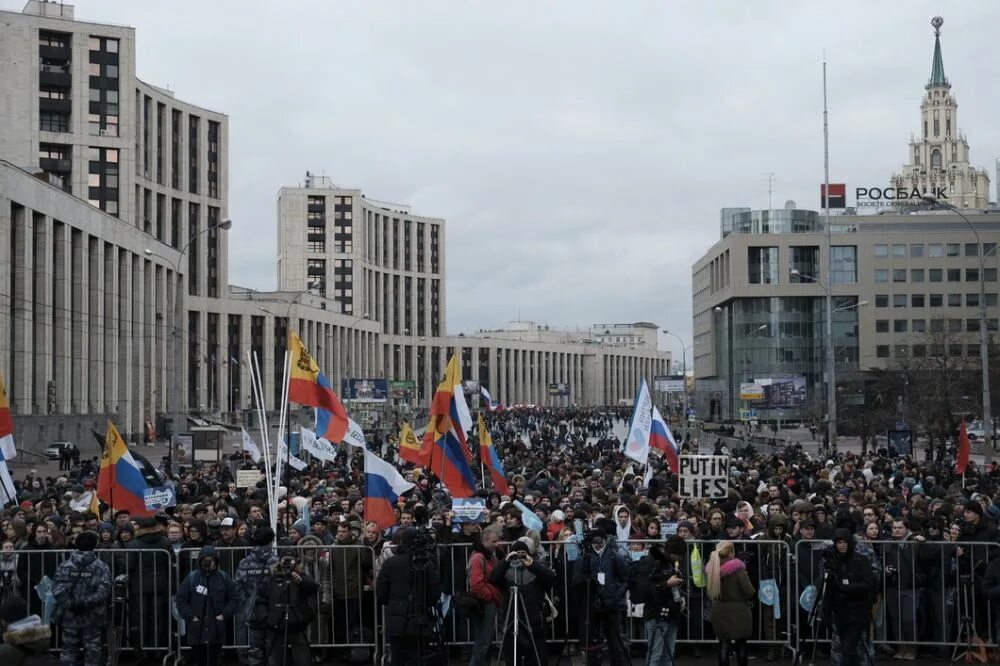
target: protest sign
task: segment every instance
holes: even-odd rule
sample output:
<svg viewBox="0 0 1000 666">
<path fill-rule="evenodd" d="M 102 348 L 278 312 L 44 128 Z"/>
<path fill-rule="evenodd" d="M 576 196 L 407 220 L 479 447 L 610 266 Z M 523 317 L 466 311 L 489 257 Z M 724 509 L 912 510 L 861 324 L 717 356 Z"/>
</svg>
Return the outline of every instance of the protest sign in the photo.
<svg viewBox="0 0 1000 666">
<path fill-rule="evenodd" d="M 162 486 L 158 487 L 146 487 L 143 492 L 145 506 L 147 510 L 156 511 L 175 506 L 176 502 L 175 489 L 171 486 Z"/>
<path fill-rule="evenodd" d="M 486 519 L 486 503 L 484 498 L 457 498 L 453 500 L 452 509 L 455 515 L 453 522 L 458 523 L 483 523 Z"/>
<path fill-rule="evenodd" d="M 678 457 L 680 463 L 679 486 L 679 494 L 684 498 L 713 499 L 726 497 L 728 489 L 729 463 L 729 456 L 699 455 L 683 455 Z"/>
<path fill-rule="evenodd" d="M 236 486 L 239 488 L 248 488 L 255 487 L 263 475 L 256 469 L 251 469 L 249 470 L 236 470 L 235 478 Z"/>
</svg>

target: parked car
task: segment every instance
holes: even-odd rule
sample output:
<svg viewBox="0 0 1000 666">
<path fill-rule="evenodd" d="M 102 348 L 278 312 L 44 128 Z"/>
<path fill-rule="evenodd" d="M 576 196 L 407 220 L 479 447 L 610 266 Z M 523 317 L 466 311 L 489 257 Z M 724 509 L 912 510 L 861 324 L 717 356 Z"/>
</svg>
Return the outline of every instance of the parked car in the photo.
<svg viewBox="0 0 1000 666">
<path fill-rule="evenodd" d="M 43 451 L 43 453 L 49 460 L 59 460 L 63 450 L 70 446 L 70 442 L 61 441 L 63 442 L 54 442 Z"/>
</svg>

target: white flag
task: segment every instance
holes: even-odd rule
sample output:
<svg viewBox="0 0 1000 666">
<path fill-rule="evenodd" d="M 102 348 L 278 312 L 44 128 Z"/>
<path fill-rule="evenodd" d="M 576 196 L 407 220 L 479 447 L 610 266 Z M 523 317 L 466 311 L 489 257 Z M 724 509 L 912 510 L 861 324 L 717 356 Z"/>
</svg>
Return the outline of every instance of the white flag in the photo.
<svg viewBox="0 0 1000 666">
<path fill-rule="evenodd" d="M 525 445 L 526 449 L 531 449 L 532 444 L 529 431 L 525 431 L 522 436 L 522 440 Z"/>
<path fill-rule="evenodd" d="M 17 503 L 16 490 L 5 461 L 0 460 L 0 507 Z"/>
<path fill-rule="evenodd" d="M 306 428 L 300 428 L 300 440 L 301 448 L 317 458 L 326 461 L 334 462 L 336 456 L 336 447 L 326 439 L 317 438 L 315 432 Z"/>
<path fill-rule="evenodd" d="M 257 463 L 261 460 L 262 455 L 258 446 L 249 433 L 243 428 L 241 427 L 243 444 L 243 450 L 251 454 L 253 461 Z"/>
<path fill-rule="evenodd" d="M 632 459 L 645 465 L 648 461 L 650 436 L 652 421 L 652 404 L 650 394 L 645 379 L 643 379 L 638 393 L 636 397 L 632 418 L 624 449 L 625 455 Z"/>
<path fill-rule="evenodd" d="M 283 442 L 278 445 L 277 459 L 282 463 L 287 462 L 288 465 L 297 470 L 300 471 L 308 467 L 306 462 L 295 456 L 290 454 L 286 445 Z"/>
</svg>

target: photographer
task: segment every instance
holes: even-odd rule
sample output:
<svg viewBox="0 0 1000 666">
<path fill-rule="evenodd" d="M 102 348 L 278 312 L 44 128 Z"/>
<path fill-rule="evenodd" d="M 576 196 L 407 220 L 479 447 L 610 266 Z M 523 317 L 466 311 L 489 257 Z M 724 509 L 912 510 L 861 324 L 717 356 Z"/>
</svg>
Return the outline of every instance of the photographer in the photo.
<svg viewBox="0 0 1000 666">
<path fill-rule="evenodd" d="M 93 532 L 85 532 L 77 537 L 75 543 L 77 550 L 57 567 L 52 592 L 57 602 L 53 621 L 62 628 L 62 663 L 76 664 L 82 650 L 85 666 L 97 666 L 103 662 L 104 633 L 107 620 L 107 604 L 111 589 L 111 578 L 109 566 L 99 559 L 94 551 L 99 537 Z"/>
<path fill-rule="evenodd" d="M 872 618 L 872 611 L 878 591 L 878 576 L 871 559 L 856 550 L 853 532 L 845 528 L 838 528 L 834 533 L 834 543 L 832 548 L 824 551 L 823 562 L 825 581 L 825 597 L 822 601 L 826 624 L 832 628 L 831 663 L 835 666 L 844 666 L 874 662 L 874 653 L 867 630 Z"/>
<path fill-rule="evenodd" d="M 433 633 L 435 619 L 432 610 L 441 594 L 440 579 L 434 565 L 423 568 L 424 581 L 423 590 L 416 590 L 414 584 L 415 575 L 412 558 L 412 548 L 416 531 L 412 528 L 407 528 L 398 534 L 399 542 L 394 554 L 383 563 L 375 583 L 377 602 L 385 608 L 385 633 L 391 648 L 391 666 L 416 666 L 421 663 L 420 658 L 429 645 L 427 640 Z"/>
<path fill-rule="evenodd" d="M 917 655 L 917 648 L 911 644 L 916 640 L 917 614 L 917 600 L 919 592 L 923 587 L 924 579 L 918 568 L 920 544 L 913 540 L 909 527 L 909 521 L 901 518 L 894 518 L 891 525 L 893 544 L 883 546 L 883 559 L 885 575 L 885 594 L 887 598 L 888 621 L 892 639 L 900 643 L 895 658 L 913 661 Z"/>
<path fill-rule="evenodd" d="M 315 596 L 319 589 L 319 584 L 298 569 L 296 559 L 288 554 L 281 557 L 268 578 L 262 581 L 258 589 L 254 619 L 266 623 L 269 633 L 270 655 L 269 666 L 310 666 L 310 646 L 307 635 L 308 628 L 315 618 Z"/>
<path fill-rule="evenodd" d="M 541 657 L 545 654 L 544 629 L 545 594 L 554 584 L 557 574 L 550 568 L 530 555 L 534 546 L 530 538 L 523 537 L 513 543 L 507 556 L 494 567 L 489 577 L 489 582 L 504 592 L 504 605 L 507 609 L 507 619 L 501 653 L 507 666 L 517 666 L 514 658 L 515 648 L 512 622 L 520 623 L 516 651 L 526 665 L 539 666 Z M 511 608 L 514 601 L 512 590 L 516 585 L 521 603 L 519 607 Z"/>
<path fill-rule="evenodd" d="M 687 546 L 683 538 L 675 535 L 670 538 L 662 550 L 658 545 L 652 546 L 648 554 L 631 566 L 628 573 L 630 597 L 634 603 L 642 603 L 647 646 L 646 666 L 672 666 L 677 635 L 684 608 L 680 587 L 684 582 L 680 574 L 680 564 L 687 555 Z"/>
<path fill-rule="evenodd" d="M 192 649 L 192 661 L 195 666 L 217 666 L 221 659 L 222 647 L 226 634 L 226 624 L 236 612 L 238 600 L 235 587 L 228 575 L 219 569 L 220 560 L 216 548 L 204 545 L 198 555 L 198 568 L 187 575 L 178 589 L 176 600 L 178 614 L 187 624 L 187 641 Z"/>
<path fill-rule="evenodd" d="M 575 564 L 573 581 L 575 586 L 586 593 L 581 635 L 585 641 L 588 654 L 587 663 L 593 666 L 600 663 L 601 655 L 600 638 L 604 637 L 613 666 L 623 666 L 628 663 L 622 632 L 622 615 L 625 608 L 626 580 L 626 563 L 615 548 L 608 544 L 606 532 L 601 528 L 595 528 L 586 535 L 583 546 L 585 551 Z"/>
</svg>

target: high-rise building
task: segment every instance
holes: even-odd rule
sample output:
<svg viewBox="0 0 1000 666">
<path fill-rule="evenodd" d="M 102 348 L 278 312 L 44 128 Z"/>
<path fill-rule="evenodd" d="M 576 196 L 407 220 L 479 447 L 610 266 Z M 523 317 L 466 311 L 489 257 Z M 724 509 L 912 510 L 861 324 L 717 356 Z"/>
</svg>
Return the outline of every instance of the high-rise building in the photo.
<svg viewBox="0 0 1000 666">
<path fill-rule="evenodd" d="M 832 340 L 836 365 L 837 395 L 841 405 L 861 401 L 867 371 L 924 358 L 979 359 L 980 278 L 984 279 L 988 332 L 998 331 L 1000 211 L 988 209 L 988 176 L 968 166 L 968 144 L 957 128 L 954 102 L 943 68 L 939 37 L 940 22 L 935 19 L 935 43 L 932 73 L 921 107 L 926 126 L 921 140 L 910 144 L 915 163 L 907 167 L 905 181 L 893 184 L 928 192 L 944 186 L 947 200 L 963 210 L 969 224 L 953 211 L 913 205 L 870 215 L 838 215 L 832 218 L 829 236 L 819 212 L 792 208 L 777 210 L 721 209 L 722 238 L 692 267 L 695 399 L 700 414 L 723 419 L 738 419 L 741 409 L 756 409 L 758 419 L 825 419 L 828 384 L 826 370 L 826 286 L 830 277 L 833 300 Z M 775 386 L 762 401 L 740 399 L 742 383 Z"/>
</svg>

